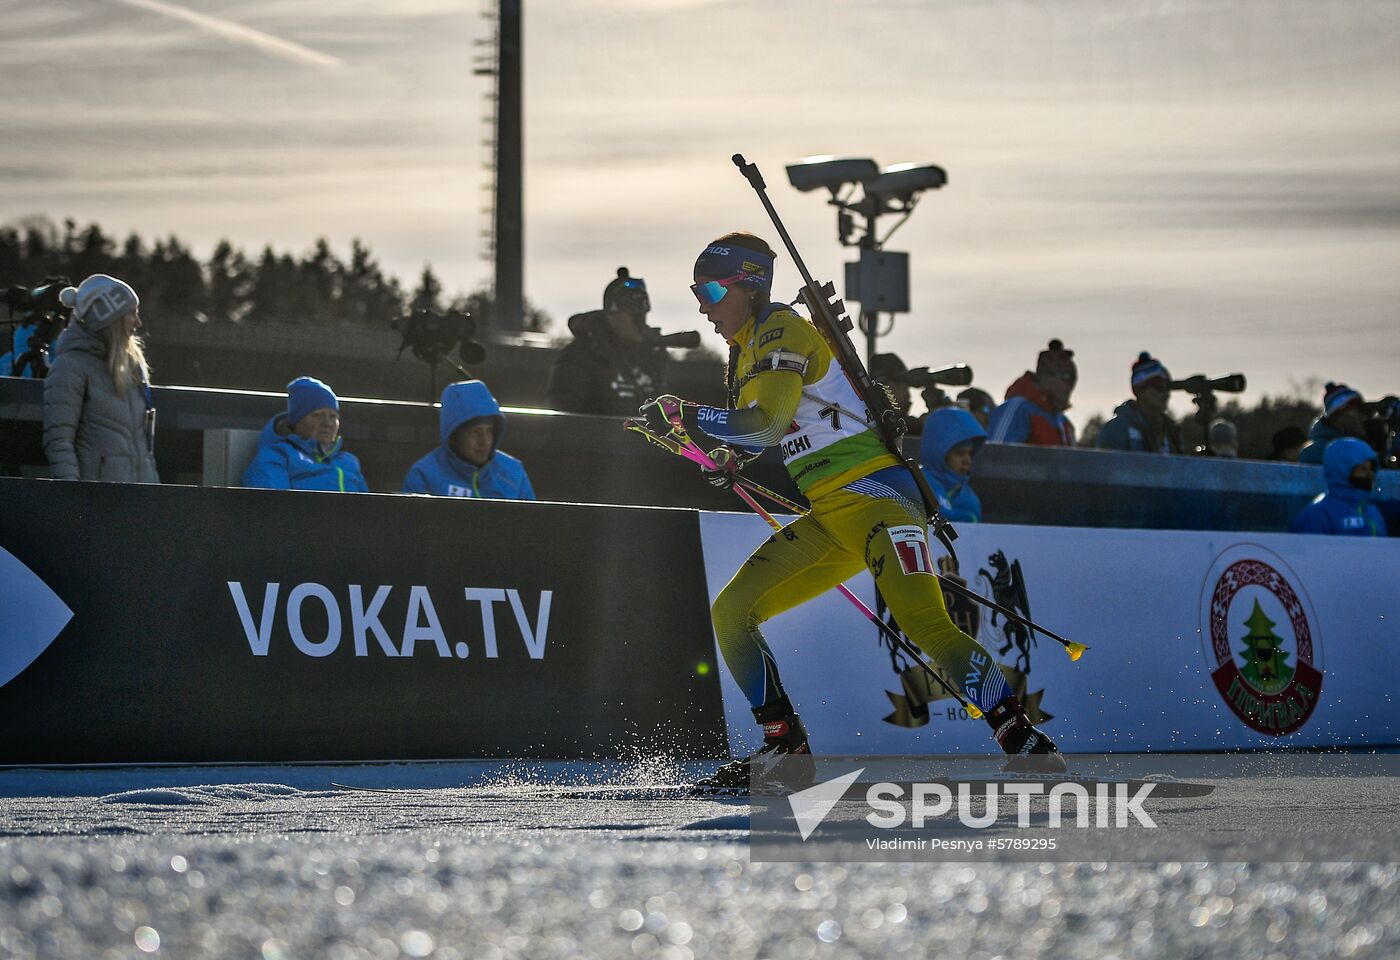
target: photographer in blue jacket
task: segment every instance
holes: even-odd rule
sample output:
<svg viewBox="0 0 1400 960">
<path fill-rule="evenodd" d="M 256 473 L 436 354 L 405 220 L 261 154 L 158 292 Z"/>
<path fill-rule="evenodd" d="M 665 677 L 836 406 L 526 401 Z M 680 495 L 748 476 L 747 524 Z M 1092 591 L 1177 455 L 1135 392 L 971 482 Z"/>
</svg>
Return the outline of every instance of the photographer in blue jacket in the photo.
<svg viewBox="0 0 1400 960">
<path fill-rule="evenodd" d="M 469 380 L 448 385 L 442 393 L 440 414 L 440 446 L 416 462 L 409 470 L 402 488 L 403 492 L 444 496 L 526 500 L 535 501 L 536 497 L 522 462 L 497 448 L 504 430 L 505 418 L 497 401 L 483 381 Z"/>
</svg>

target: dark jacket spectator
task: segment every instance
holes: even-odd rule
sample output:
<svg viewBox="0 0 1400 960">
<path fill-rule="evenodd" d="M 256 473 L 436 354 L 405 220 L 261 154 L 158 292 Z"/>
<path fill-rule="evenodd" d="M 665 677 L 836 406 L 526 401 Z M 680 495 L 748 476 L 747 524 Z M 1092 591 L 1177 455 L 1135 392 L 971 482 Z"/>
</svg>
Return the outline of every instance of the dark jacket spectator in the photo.
<svg viewBox="0 0 1400 960">
<path fill-rule="evenodd" d="M 969 387 L 957 394 L 956 400 L 958 404 L 966 408 L 984 429 L 989 427 L 991 416 L 995 409 L 996 403 L 988 393 L 976 387 Z"/>
<path fill-rule="evenodd" d="M 632 417 L 643 402 L 666 392 L 666 374 L 669 357 L 645 322 L 650 306 L 644 280 L 630 276 L 624 266 L 604 291 L 604 309 L 575 314 L 567 321 L 574 340 L 565 346 L 556 358 L 548 389 L 549 403 L 555 409 L 571 412 Z"/>
<path fill-rule="evenodd" d="M 1307 436 L 1301 428 L 1295 425 L 1290 425 L 1275 432 L 1271 439 L 1271 451 L 1267 459 L 1272 461 L 1297 462 L 1302 448 L 1307 441 Z"/>
<path fill-rule="evenodd" d="M 1182 452 L 1180 429 L 1167 412 L 1171 379 L 1169 372 L 1160 361 L 1143 351 L 1132 366 L 1131 385 L 1134 397 L 1115 409 L 1114 416 L 1100 430 L 1095 445 L 1100 448 L 1127 451 L 1178 454 Z"/>
<path fill-rule="evenodd" d="M 1320 464 L 1324 462 L 1325 451 L 1332 442 L 1344 437 L 1364 438 L 1364 406 L 1361 394 L 1343 384 L 1329 382 L 1326 386 L 1323 403 L 1323 415 L 1314 422 L 1309 432 L 1309 442 L 1299 453 L 1298 461 L 1302 463 Z"/>
<path fill-rule="evenodd" d="M 86 278 L 78 288 L 65 288 L 60 298 L 74 309 L 74 320 L 56 342 L 54 363 L 44 384 L 43 441 L 53 478 L 66 479 L 159 483 L 154 456 L 154 407 L 142 342 L 134 333 L 140 327 L 139 299 L 128 283 L 100 273 Z"/>
<path fill-rule="evenodd" d="M 241 478 L 244 487 L 345 492 L 369 492 L 358 459 L 343 448 L 343 439 L 339 434 L 339 400 L 329 386 L 312 377 L 301 377 L 288 384 L 288 410 L 272 418 L 260 434 L 257 452 Z"/>
<path fill-rule="evenodd" d="M 925 419 L 920 461 L 939 502 L 939 511 L 945 519 L 956 522 L 980 522 L 982 515 L 980 500 L 970 486 L 970 477 L 973 455 L 986 439 L 986 433 L 971 413 L 954 405 L 930 411 Z"/>
<path fill-rule="evenodd" d="M 1204 455 L 1228 459 L 1239 459 L 1239 436 L 1237 427 L 1230 421 L 1218 418 L 1212 421 L 1209 425 L 1207 433 L 1207 440 L 1204 451 Z"/>
<path fill-rule="evenodd" d="M 1291 532 L 1359 536 L 1386 536 L 1386 524 L 1379 510 L 1368 501 L 1379 460 L 1375 451 L 1358 438 L 1345 437 L 1331 441 L 1324 455 L 1323 467 L 1328 490 L 1297 514 L 1290 527 Z"/>
<path fill-rule="evenodd" d="M 1035 373 L 1027 371 L 1008 388 L 1005 400 L 992 414 L 988 440 L 995 443 L 1021 443 L 1049 446 L 1074 446 L 1075 429 L 1063 412 L 1070 407 L 1069 398 L 1077 382 L 1077 369 L 1073 360 L 1073 351 L 1065 349 L 1062 342 L 1057 339 L 1050 341 L 1048 349 L 1039 354 Z"/>
<path fill-rule="evenodd" d="M 403 484 L 403 492 L 443 496 L 525 500 L 535 500 L 536 496 L 523 466 L 519 460 L 497 449 L 505 426 L 505 418 L 485 382 L 472 380 L 450 384 L 443 391 L 439 418 L 441 445 L 415 463 L 410 469 Z"/>
</svg>

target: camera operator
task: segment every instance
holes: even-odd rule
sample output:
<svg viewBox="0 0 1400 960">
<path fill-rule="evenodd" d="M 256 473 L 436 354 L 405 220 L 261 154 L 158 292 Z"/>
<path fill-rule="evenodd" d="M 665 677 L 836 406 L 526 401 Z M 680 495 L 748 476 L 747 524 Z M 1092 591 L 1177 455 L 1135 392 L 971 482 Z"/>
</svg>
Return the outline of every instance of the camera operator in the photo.
<svg viewBox="0 0 1400 960">
<path fill-rule="evenodd" d="M 1365 404 L 1360 394 L 1344 384 L 1328 382 L 1325 388 L 1322 414 L 1312 425 L 1309 431 L 1309 443 L 1300 451 L 1298 459 L 1299 463 L 1322 464 L 1327 446 L 1333 442 L 1344 437 L 1353 437 L 1365 440 Z"/>
<path fill-rule="evenodd" d="M 1052 339 L 1045 350 L 1038 354 L 1036 371 L 1025 373 L 1008 387 L 1005 400 L 992 414 L 988 442 L 1073 447 L 1075 440 L 1075 429 L 1064 413 L 1070 406 L 1070 397 L 1077 383 L 1077 368 L 1073 360 L 1074 352 L 1065 348 L 1061 340 Z"/>
<path fill-rule="evenodd" d="M 10 352 L 0 356 L 0 376 L 14 376 L 40 378 L 47 376 L 51 360 L 50 347 L 66 327 L 71 314 L 71 308 L 61 302 L 61 292 L 71 285 L 66 277 L 47 277 L 41 286 L 32 289 L 22 286 L 10 287 L 2 297 L 10 310 L 9 322 L 12 326 Z"/>
<path fill-rule="evenodd" d="M 1177 455 L 1183 451 L 1179 426 L 1173 421 L 1168 412 L 1171 376 L 1163 364 L 1144 350 L 1132 365 L 1131 386 L 1134 397 L 1115 408 L 1114 415 L 1100 430 L 1096 443 L 1097 448 Z"/>
<path fill-rule="evenodd" d="M 555 360 L 548 391 L 550 406 L 560 411 L 630 417 L 644 400 L 666 393 L 668 358 L 665 339 L 645 322 L 651 307 L 644 279 L 632 277 L 626 267 L 618 267 L 616 278 L 606 286 L 603 296 L 603 309 L 577 314 L 569 318 L 569 328 L 575 339 L 563 348 Z"/>
<path fill-rule="evenodd" d="M 54 363 L 44 383 L 43 442 L 54 479 L 159 483 L 154 456 L 155 409 L 143 344 L 135 333 L 141 325 L 138 296 L 130 285 L 101 273 L 87 277 L 77 288 L 64 287 L 58 296 L 63 305 L 72 309 L 74 320 L 56 342 Z"/>
</svg>

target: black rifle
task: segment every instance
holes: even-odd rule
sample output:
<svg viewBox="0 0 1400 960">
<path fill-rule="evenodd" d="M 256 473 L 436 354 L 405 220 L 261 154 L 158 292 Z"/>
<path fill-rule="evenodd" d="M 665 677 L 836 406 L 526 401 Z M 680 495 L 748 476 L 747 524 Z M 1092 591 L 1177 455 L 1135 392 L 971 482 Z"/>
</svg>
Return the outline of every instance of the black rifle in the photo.
<svg viewBox="0 0 1400 960">
<path fill-rule="evenodd" d="M 818 330 L 822 334 L 872 419 L 872 426 L 890 453 L 909 470 L 918 487 L 934 533 L 951 555 L 957 558 L 952 543 L 958 536 L 951 524 L 938 513 L 936 498 L 919 466 L 904 456 L 899 439 L 906 431 L 906 424 L 888 392 L 871 378 L 848 334 L 854 325 L 845 314 L 844 304 L 836 298 L 834 285 L 830 282 L 817 286 L 766 192 L 766 185 L 756 165 L 747 162 L 741 154 L 735 154 L 731 159 L 753 187 L 805 282 L 800 296 L 807 307 Z"/>
</svg>

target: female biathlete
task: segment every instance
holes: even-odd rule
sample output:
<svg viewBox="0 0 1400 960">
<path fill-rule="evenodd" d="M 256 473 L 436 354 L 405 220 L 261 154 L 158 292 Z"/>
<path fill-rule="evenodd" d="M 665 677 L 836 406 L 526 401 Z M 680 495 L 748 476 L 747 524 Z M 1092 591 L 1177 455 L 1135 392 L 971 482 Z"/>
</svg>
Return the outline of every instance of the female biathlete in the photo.
<svg viewBox="0 0 1400 960">
<path fill-rule="evenodd" d="M 747 787 L 751 764 L 775 759 L 774 755 L 810 753 L 807 734 L 783 688 L 776 663 L 759 627 L 768 619 L 842 583 L 864 566 L 869 569 L 895 617 L 908 635 L 985 715 L 1001 748 L 1027 766 L 1056 771 L 1066 768 L 1053 742 L 1032 725 L 992 657 L 949 619 L 929 553 L 925 514 L 914 478 L 889 452 L 869 422 L 865 407 L 815 326 L 783 305 L 769 303 L 775 255 L 766 241 L 747 233 L 730 233 L 710 243 L 695 263 L 693 288 L 702 312 L 731 346 L 728 409 L 695 404 L 668 395 L 646 403 L 640 412 L 649 419 L 679 415 L 725 445 L 710 455 L 723 469 L 709 478 L 718 485 L 728 485 L 742 462 L 769 446 L 780 445 L 787 468 L 812 508 L 759 547 L 723 589 L 712 607 L 714 627 L 726 664 L 748 698 L 765 737 L 757 754 L 724 765 L 702 784 L 717 787 Z"/>
</svg>

